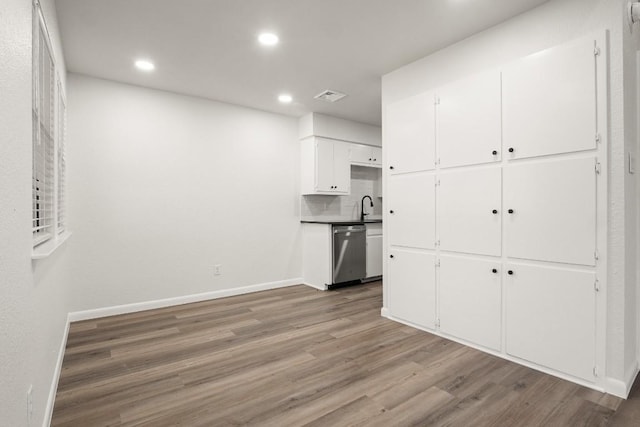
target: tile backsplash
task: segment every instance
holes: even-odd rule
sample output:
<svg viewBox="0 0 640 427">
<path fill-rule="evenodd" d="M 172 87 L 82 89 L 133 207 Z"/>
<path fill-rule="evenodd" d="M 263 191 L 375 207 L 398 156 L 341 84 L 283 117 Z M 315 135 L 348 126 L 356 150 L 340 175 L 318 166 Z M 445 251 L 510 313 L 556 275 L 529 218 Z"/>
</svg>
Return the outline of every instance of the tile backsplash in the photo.
<svg viewBox="0 0 640 427">
<path fill-rule="evenodd" d="M 381 169 L 368 167 L 356 166 L 351 166 L 351 195 L 341 196 L 311 195 L 301 196 L 301 215 L 302 219 L 344 220 L 359 219 L 360 215 L 360 207 L 362 196 L 369 195 L 373 198 L 374 208 L 370 207 L 368 199 L 365 202 L 365 212 L 371 213 L 366 218 L 380 218 L 382 215 L 382 188 Z"/>
</svg>

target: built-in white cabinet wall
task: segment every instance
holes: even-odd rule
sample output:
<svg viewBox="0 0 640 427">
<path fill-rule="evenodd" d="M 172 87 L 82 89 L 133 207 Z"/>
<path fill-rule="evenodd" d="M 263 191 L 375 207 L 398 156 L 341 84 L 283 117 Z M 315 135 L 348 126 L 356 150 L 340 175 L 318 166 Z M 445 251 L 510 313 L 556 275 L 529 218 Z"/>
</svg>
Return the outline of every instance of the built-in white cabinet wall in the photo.
<svg viewBox="0 0 640 427">
<path fill-rule="evenodd" d="M 386 107 L 383 130 L 387 157 L 384 162 L 386 241 L 385 313 L 388 317 L 473 345 L 515 361 L 524 361 L 538 368 L 595 387 L 604 388 L 605 344 L 604 340 L 606 260 L 606 175 L 602 173 L 607 161 L 606 42 L 604 35 L 586 38 L 530 56 L 500 68 L 478 74 L 393 103 Z"/>
</svg>

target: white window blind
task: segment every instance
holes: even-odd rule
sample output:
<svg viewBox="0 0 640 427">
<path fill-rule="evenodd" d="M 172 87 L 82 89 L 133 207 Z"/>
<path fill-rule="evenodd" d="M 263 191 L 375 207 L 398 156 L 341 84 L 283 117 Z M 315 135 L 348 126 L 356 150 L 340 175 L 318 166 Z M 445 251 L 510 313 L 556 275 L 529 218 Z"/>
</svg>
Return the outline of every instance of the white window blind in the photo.
<svg viewBox="0 0 640 427">
<path fill-rule="evenodd" d="M 54 235 L 54 186 L 55 172 L 54 168 L 55 148 L 54 136 L 55 132 L 55 68 L 46 31 L 38 13 L 34 30 L 34 91 L 33 114 L 33 162 L 32 185 L 32 232 L 35 246 L 48 240 Z"/>
<path fill-rule="evenodd" d="M 57 229 L 58 233 L 64 232 L 66 223 L 66 167 L 65 150 L 66 128 L 66 104 L 63 95 L 62 87 L 60 82 L 58 82 L 58 122 L 57 165 L 58 169 L 57 174 Z"/>
</svg>

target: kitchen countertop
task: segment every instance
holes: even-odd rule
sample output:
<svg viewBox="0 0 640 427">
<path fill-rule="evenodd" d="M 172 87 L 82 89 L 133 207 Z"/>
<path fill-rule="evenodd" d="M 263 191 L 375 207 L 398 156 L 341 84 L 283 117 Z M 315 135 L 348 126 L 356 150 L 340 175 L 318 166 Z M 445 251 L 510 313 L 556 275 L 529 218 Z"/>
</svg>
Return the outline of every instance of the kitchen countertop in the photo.
<svg viewBox="0 0 640 427">
<path fill-rule="evenodd" d="M 367 224 L 382 223 L 382 219 L 371 219 L 363 221 L 355 220 L 334 220 L 312 219 L 301 219 L 301 223 L 329 224 L 332 225 L 360 225 Z"/>
</svg>

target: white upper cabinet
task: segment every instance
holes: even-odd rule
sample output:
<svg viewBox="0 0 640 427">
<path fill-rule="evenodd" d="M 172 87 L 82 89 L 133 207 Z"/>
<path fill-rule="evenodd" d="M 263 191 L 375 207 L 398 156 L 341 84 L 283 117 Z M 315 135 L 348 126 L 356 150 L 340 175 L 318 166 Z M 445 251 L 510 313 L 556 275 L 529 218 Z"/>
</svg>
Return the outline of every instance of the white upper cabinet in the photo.
<svg viewBox="0 0 640 427">
<path fill-rule="evenodd" d="M 360 144 L 349 143 L 349 156 L 351 164 L 363 166 L 378 167 L 382 167 L 382 148 Z"/>
<path fill-rule="evenodd" d="M 425 328 L 434 329 L 436 316 L 435 256 L 411 250 L 394 248 L 389 251 L 388 273 L 389 281 L 394 285 L 388 287 L 388 302 L 387 306 L 392 316 Z"/>
<path fill-rule="evenodd" d="M 515 264 L 507 264 L 504 285 L 506 289 L 506 350 L 508 354 L 590 381 L 594 381 L 593 370 L 595 363 L 595 303 L 595 273 L 582 271 Z"/>
<path fill-rule="evenodd" d="M 301 141 L 301 194 L 350 194 L 350 177 L 349 144 L 324 138 L 313 137 Z"/>
<path fill-rule="evenodd" d="M 440 330 L 451 335 L 494 350 L 501 350 L 501 263 L 497 261 L 490 261 L 461 257 L 441 255 L 440 260 L 439 303 Z"/>
<path fill-rule="evenodd" d="M 440 182 L 438 189 L 438 228 L 441 250 L 497 256 L 501 255 L 501 168 L 490 168 L 442 173 L 439 178 Z"/>
<path fill-rule="evenodd" d="M 431 170 L 435 169 L 435 100 L 433 92 L 426 92 L 391 104 L 387 107 L 385 122 L 385 144 L 387 148 L 389 170 L 391 174 Z"/>
<path fill-rule="evenodd" d="M 436 121 L 438 153 L 441 168 L 501 161 L 501 80 L 499 71 L 493 71 L 472 76 L 440 88 L 437 92 Z"/>
<path fill-rule="evenodd" d="M 510 158 L 522 158 L 592 149 L 596 147 L 596 63 L 594 53 L 594 40 L 584 40 L 547 50 L 527 57 L 504 68 L 502 77 L 503 87 L 503 130 L 505 157 Z"/>
<path fill-rule="evenodd" d="M 435 205 L 435 177 L 431 174 L 410 174 L 412 175 L 391 176 L 388 181 L 388 197 L 385 204 L 388 214 L 386 223 L 389 230 L 389 241 L 391 245 L 427 249 L 435 249 L 435 216 L 436 212 Z"/>
<path fill-rule="evenodd" d="M 588 158 L 550 161 L 539 163 L 512 165 L 504 168 L 504 215 L 506 238 L 506 250 L 509 257 L 587 265 L 591 266 L 595 265 L 596 235 L 596 159 Z"/>
</svg>

